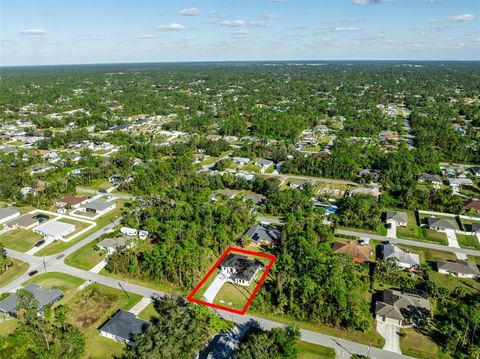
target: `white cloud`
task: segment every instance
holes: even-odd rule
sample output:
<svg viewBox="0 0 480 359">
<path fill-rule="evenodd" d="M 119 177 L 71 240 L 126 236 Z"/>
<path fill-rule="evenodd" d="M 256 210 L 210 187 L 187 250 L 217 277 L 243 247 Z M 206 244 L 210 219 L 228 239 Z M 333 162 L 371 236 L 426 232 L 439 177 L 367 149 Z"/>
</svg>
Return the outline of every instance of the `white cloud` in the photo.
<svg viewBox="0 0 480 359">
<path fill-rule="evenodd" d="M 278 15 L 272 14 L 265 14 L 264 17 L 266 19 L 273 20 L 278 19 Z"/>
<path fill-rule="evenodd" d="M 389 2 L 391 0 L 353 0 L 353 3 L 357 5 L 361 5 L 378 4 Z"/>
<path fill-rule="evenodd" d="M 139 40 L 150 39 L 155 38 L 155 35 L 147 34 L 143 35 L 139 35 L 134 37 L 135 40 Z"/>
<path fill-rule="evenodd" d="M 237 27 L 241 27 L 245 25 L 245 21 L 241 20 L 221 20 L 217 23 L 223 26 Z"/>
<path fill-rule="evenodd" d="M 254 27 L 262 27 L 267 26 L 267 23 L 265 21 L 259 20 L 253 20 L 255 21 L 250 21 L 249 24 Z"/>
<path fill-rule="evenodd" d="M 450 21 L 457 22 L 465 22 L 474 20 L 475 17 L 476 16 L 470 13 L 465 14 L 456 16 L 454 16 L 450 17 Z"/>
<path fill-rule="evenodd" d="M 235 36 L 236 36 L 240 37 L 245 36 L 248 34 L 248 31 L 244 29 L 240 29 L 233 34 Z"/>
<path fill-rule="evenodd" d="M 162 25 L 161 25 L 156 28 L 162 31 L 178 31 L 185 30 L 186 27 L 184 25 L 177 23 L 170 23 L 172 24 Z"/>
<path fill-rule="evenodd" d="M 194 7 L 190 8 L 186 8 L 179 11 L 178 10 L 178 14 L 185 16 L 196 16 L 200 14 L 200 10 L 197 8 Z"/>
<path fill-rule="evenodd" d="M 46 33 L 47 32 L 43 29 L 39 28 L 34 28 L 36 29 L 26 29 L 22 31 L 21 32 L 22 35 L 45 35 Z"/>
<path fill-rule="evenodd" d="M 352 32 L 359 31 L 363 30 L 361 28 L 353 27 L 336 27 L 332 29 L 332 31 L 337 32 Z"/>
</svg>

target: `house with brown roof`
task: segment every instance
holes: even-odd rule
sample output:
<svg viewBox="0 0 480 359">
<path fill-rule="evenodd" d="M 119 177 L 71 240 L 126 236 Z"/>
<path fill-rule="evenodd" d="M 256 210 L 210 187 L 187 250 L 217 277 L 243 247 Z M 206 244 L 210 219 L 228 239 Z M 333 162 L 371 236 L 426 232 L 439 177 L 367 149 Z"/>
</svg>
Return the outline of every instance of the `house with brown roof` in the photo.
<svg viewBox="0 0 480 359">
<path fill-rule="evenodd" d="M 341 253 L 345 254 L 351 258 L 354 262 L 359 263 L 369 262 L 371 254 L 372 254 L 372 250 L 370 246 L 365 244 L 359 244 L 355 242 L 351 241 L 347 243 L 335 241 L 333 245 L 333 249 L 334 253 Z"/>
<path fill-rule="evenodd" d="M 480 200 L 470 200 L 466 202 L 465 202 L 464 206 L 465 210 L 467 210 L 468 211 L 473 209 L 476 213 L 480 213 Z"/>
<path fill-rule="evenodd" d="M 66 196 L 62 198 L 55 201 L 57 208 L 77 208 L 81 206 L 83 204 L 85 204 L 88 199 L 87 197 L 70 196 Z"/>
</svg>

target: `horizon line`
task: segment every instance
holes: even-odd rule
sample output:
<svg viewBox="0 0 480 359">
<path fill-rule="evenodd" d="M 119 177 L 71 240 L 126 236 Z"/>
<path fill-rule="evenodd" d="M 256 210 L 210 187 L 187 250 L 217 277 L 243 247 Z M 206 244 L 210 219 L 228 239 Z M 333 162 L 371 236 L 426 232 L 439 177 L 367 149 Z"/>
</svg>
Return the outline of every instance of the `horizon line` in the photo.
<svg viewBox="0 0 480 359">
<path fill-rule="evenodd" d="M 143 61 L 121 62 L 96 62 L 74 63 L 63 63 L 41 64 L 8 65 L 0 64 L 0 68 L 44 67 L 55 66 L 83 66 L 106 65 L 127 65 L 150 64 L 190 64 L 209 63 L 213 64 L 218 63 L 275 63 L 298 62 L 311 62 L 315 63 L 322 62 L 328 63 L 337 62 L 406 62 L 432 62 L 445 63 L 460 62 L 464 63 L 469 62 L 480 62 L 480 59 L 457 59 L 453 60 L 441 59 L 365 59 L 332 59 L 328 60 L 324 59 L 295 59 L 273 60 L 268 60 L 187 60 L 165 61 Z"/>
</svg>

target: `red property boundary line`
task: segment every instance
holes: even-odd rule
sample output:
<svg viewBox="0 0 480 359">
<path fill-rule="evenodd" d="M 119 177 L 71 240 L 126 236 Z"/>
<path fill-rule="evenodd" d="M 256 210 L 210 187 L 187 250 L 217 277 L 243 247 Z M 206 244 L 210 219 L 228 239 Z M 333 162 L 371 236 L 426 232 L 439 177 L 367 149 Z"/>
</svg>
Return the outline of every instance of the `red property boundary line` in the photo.
<svg viewBox="0 0 480 359">
<path fill-rule="evenodd" d="M 187 300 L 192 302 L 214 308 L 223 310 L 237 314 L 244 315 L 248 309 L 251 303 L 258 292 L 266 277 L 268 273 L 272 267 L 276 259 L 276 256 L 251 251 L 239 248 L 229 247 L 226 251 L 212 267 L 200 282 L 193 290 L 187 298 Z M 246 305 L 244 306 L 242 310 L 238 310 L 207 302 L 202 300 L 196 299 L 194 297 L 198 291 L 227 255 L 232 252 L 237 252 L 254 256 L 271 259 L 258 283 L 254 289 L 252 294 L 247 301 Z"/>
</svg>

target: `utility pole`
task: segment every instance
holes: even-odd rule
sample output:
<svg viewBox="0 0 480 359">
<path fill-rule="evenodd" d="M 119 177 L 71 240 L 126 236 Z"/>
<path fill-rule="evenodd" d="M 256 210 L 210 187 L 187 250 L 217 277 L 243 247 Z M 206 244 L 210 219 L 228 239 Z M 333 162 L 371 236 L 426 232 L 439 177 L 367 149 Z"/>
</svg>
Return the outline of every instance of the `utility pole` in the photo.
<svg viewBox="0 0 480 359">
<path fill-rule="evenodd" d="M 44 271 L 47 272 L 46 266 L 46 262 L 44 257 L 43 260 Z"/>
</svg>

